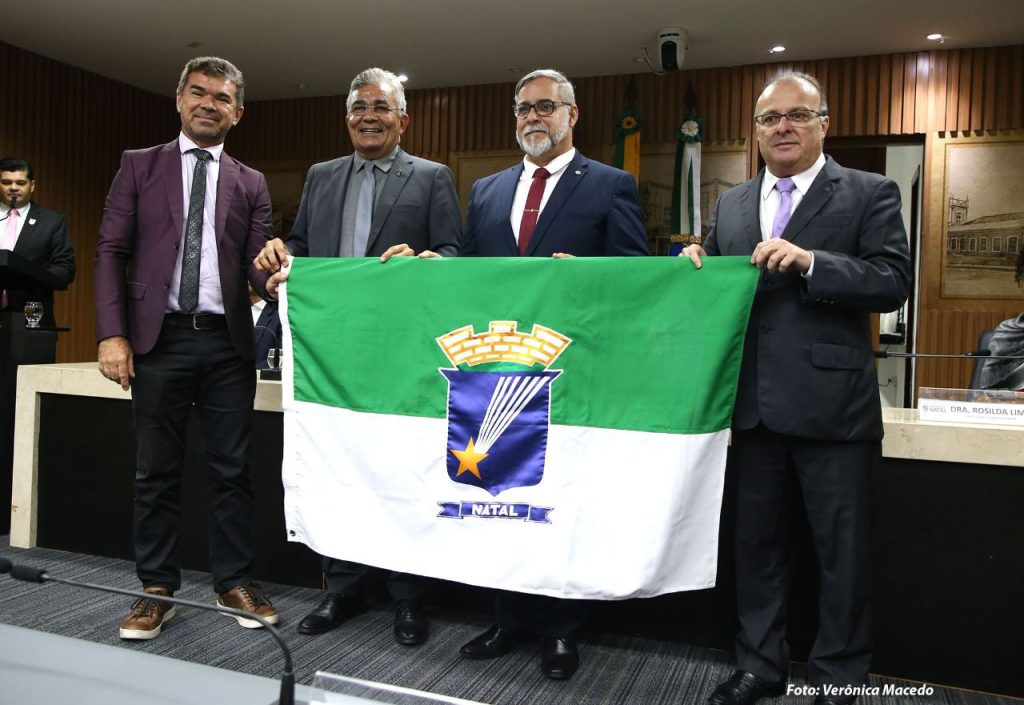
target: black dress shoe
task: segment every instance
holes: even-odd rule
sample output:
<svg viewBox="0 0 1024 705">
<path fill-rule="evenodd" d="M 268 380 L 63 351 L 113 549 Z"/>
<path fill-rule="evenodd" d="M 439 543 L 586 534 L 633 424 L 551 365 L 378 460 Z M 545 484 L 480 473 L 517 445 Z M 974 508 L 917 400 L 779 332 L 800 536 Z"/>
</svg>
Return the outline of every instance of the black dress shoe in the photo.
<svg viewBox="0 0 1024 705">
<path fill-rule="evenodd" d="M 406 600 L 397 602 L 394 626 L 394 637 L 399 644 L 412 646 L 422 644 L 428 637 L 428 623 L 421 607 L 417 602 Z"/>
<path fill-rule="evenodd" d="M 543 641 L 541 656 L 541 668 L 546 677 L 556 680 L 565 680 L 571 678 L 578 668 L 579 664 L 579 658 L 576 640 L 571 638 L 564 638 L 546 637 Z"/>
<path fill-rule="evenodd" d="M 815 697 L 814 705 L 853 705 L 857 698 L 857 696 L 852 694 L 834 695 L 829 695 L 821 694 Z"/>
<path fill-rule="evenodd" d="M 736 670 L 728 680 L 718 686 L 707 702 L 711 705 L 751 705 L 764 696 L 775 697 L 783 694 L 785 682 L 767 682 L 752 673 Z"/>
<path fill-rule="evenodd" d="M 460 652 L 463 657 L 472 660 L 490 659 L 499 657 L 508 653 L 520 641 L 512 632 L 497 625 L 494 625 L 486 631 L 461 647 Z"/>
<path fill-rule="evenodd" d="M 316 608 L 302 619 L 297 626 L 297 631 L 302 634 L 312 635 L 324 633 L 335 628 L 349 618 L 365 611 L 365 602 L 361 597 L 345 596 L 328 593 Z"/>
</svg>

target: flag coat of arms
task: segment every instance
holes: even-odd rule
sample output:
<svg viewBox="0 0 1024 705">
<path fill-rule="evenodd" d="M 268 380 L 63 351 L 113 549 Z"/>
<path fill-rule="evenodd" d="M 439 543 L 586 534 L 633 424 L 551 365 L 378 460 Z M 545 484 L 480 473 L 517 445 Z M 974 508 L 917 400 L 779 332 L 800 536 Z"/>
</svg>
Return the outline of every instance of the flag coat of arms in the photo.
<svg viewBox="0 0 1024 705">
<path fill-rule="evenodd" d="M 572 598 L 621 599 L 712 587 L 716 576 L 718 532 L 728 435 L 745 330 L 758 273 L 747 258 L 708 258 L 700 271 L 684 258 L 473 259 L 295 259 L 281 304 L 286 354 L 283 377 L 285 518 L 289 536 L 322 554 L 394 570 L 494 588 Z"/>
</svg>

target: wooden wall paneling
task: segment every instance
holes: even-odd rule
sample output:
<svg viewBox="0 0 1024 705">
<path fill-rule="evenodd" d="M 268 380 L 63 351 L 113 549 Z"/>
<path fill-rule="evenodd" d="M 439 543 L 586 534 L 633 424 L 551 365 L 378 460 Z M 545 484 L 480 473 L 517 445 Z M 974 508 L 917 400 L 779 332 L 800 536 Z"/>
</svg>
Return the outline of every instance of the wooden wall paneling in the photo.
<svg viewBox="0 0 1024 705">
<path fill-rule="evenodd" d="M 982 129 L 989 130 L 996 129 L 996 79 L 999 72 L 997 61 L 998 57 L 998 50 L 994 48 L 984 49 L 985 64 L 983 74 L 983 110 Z"/>
<path fill-rule="evenodd" d="M 971 102 L 970 123 L 968 129 L 972 131 L 978 131 L 984 129 L 983 121 L 984 99 L 984 77 L 985 61 L 984 50 L 976 49 L 972 51 Z"/>
<path fill-rule="evenodd" d="M 958 89 L 959 83 L 959 69 L 960 53 L 958 49 L 946 53 L 945 58 L 946 73 L 945 96 L 945 110 L 943 123 L 939 130 L 946 132 L 954 130 L 957 123 L 959 99 Z"/>
<path fill-rule="evenodd" d="M 958 92 L 958 104 L 957 119 L 952 131 L 970 131 L 971 101 L 971 84 L 973 51 L 964 49 L 960 53 L 959 77 L 957 86 Z"/>
<path fill-rule="evenodd" d="M 915 134 L 925 133 L 929 130 L 928 119 L 930 114 L 929 107 L 929 90 L 931 83 L 932 62 L 928 52 L 918 52 L 915 58 L 915 94 L 913 99 L 915 107 L 914 126 L 908 133 Z"/>
<path fill-rule="evenodd" d="M 1009 102 L 1008 121 L 1010 129 L 1024 129 L 1024 46 L 1016 46 L 1009 49 L 1009 55 L 1006 61 L 1011 68 L 1011 77 L 1006 87 L 1011 96 Z"/>
<path fill-rule="evenodd" d="M 893 55 L 890 67 L 889 123 L 886 134 L 900 134 L 903 118 L 903 93 L 904 73 L 903 69 L 904 59 L 903 55 Z"/>
<path fill-rule="evenodd" d="M 917 66 L 914 54 L 907 54 L 903 63 L 904 76 L 902 101 L 903 105 L 903 118 L 902 123 L 899 127 L 899 134 L 914 133 L 916 107 L 915 103 L 916 93 Z"/>
</svg>

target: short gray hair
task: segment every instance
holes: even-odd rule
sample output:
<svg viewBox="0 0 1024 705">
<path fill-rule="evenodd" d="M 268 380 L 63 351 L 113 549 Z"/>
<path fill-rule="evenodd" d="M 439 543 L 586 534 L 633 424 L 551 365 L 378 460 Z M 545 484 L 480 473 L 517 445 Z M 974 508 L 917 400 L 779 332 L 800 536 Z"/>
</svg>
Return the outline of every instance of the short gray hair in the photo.
<svg viewBox="0 0 1024 705">
<path fill-rule="evenodd" d="M 244 80 L 242 72 L 231 62 L 218 57 L 205 56 L 193 58 L 186 64 L 180 76 L 177 91 L 179 95 L 184 92 L 189 76 L 195 72 L 200 72 L 206 75 L 226 79 L 236 86 L 236 98 L 238 106 L 244 106 Z"/>
<path fill-rule="evenodd" d="M 558 71 L 551 69 L 538 69 L 527 74 L 520 79 L 515 88 L 514 97 L 514 101 L 518 101 L 518 97 L 521 90 L 527 83 L 539 78 L 544 78 L 554 81 L 557 85 L 560 100 L 575 105 L 575 94 L 573 85 L 565 75 Z"/>
<path fill-rule="evenodd" d="M 820 99 L 819 112 L 823 115 L 828 115 L 828 105 L 826 96 L 818 80 L 813 76 L 809 74 L 800 72 L 788 71 L 775 77 L 766 83 L 763 88 L 760 95 L 762 95 L 771 87 L 780 82 L 787 81 L 801 81 L 806 83 L 813 87 L 818 94 Z"/>
<path fill-rule="evenodd" d="M 346 102 L 346 109 L 351 109 L 352 105 L 355 100 L 355 92 L 360 88 L 371 85 L 387 85 L 394 89 L 398 102 L 398 107 L 402 113 L 406 112 L 407 106 L 403 83 L 396 74 L 380 68 L 374 67 L 361 72 L 352 80 Z"/>
</svg>

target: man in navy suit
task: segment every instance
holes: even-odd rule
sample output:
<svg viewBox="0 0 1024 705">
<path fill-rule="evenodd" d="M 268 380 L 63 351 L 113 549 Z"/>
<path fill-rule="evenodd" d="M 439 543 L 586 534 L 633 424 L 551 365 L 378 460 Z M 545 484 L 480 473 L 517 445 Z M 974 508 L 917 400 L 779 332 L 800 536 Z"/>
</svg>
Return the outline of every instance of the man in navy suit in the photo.
<svg viewBox="0 0 1024 705">
<path fill-rule="evenodd" d="M 178 497 L 189 415 L 194 406 L 202 416 L 210 490 L 210 566 L 219 605 L 246 610 L 276 624 L 280 615 L 250 579 L 255 550 L 255 506 L 247 457 L 256 384 L 252 319 L 247 292 L 247 278 L 257 291 L 265 291 L 266 276 L 251 264 L 270 234 L 271 203 L 264 176 L 226 154 L 223 144 L 227 133 L 244 115 L 244 81 L 241 73 L 232 63 L 212 56 L 189 60 L 181 74 L 175 99 L 182 130 L 171 143 L 125 153 L 106 200 L 95 260 L 95 296 L 99 370 L 104 376 L 130 390 L 137 441 L 134 548 L 138 576 L 148 594 L 170 595 L 181 586 L 176 553 L 180 514 Z M 134 603 L 119 632 L 122 639 L 152 639 L 175 613 L 172 605 L 142 598 Z M 261 627 L 257 620 L 234 617 L 245 628 Z"/>
<path fill-rule="evenodd" d="M 74 251 L 70 242 L 67 221 L 62 214 L 43 207 L 32 201 L 35 185 L 33 170 L 29 162 L 19 158 L 5 158 L 0 161 L 0 249 L 10 249 L 15 254 L 43 268 L 67 285 L 73 281 L 76 267 Z M 40 301 L 44 309 L 42 324 L 47 327 L 56 325 L 53 309 L 53 293 L 51 289 L 9 289 L 0 294 L 0 310 L 22 312 L 26 301 Z"/>
<path fill-rule="evenodd" d="M 355 154 L 313 165 L 307 176 L 296 220 L 286 243 L 276 238 L 269 242 L 255 262 L 260 269 L 273 273 L 267 285 L 270 296 L 277 297 L 277 285 L 288 278 L 288 257 L 377 257 L 383 262 L 394 256 L 409 256 L 425 251 L 443 255 L 456 254 L 462 226 L 453 178 L 447 166 L 410 155 L 400 148 L 400 139 L 410 122 L 403 84 L 393 72 L 371 67 L 359 73 L 352 81 L 346 102 L 346 121 Z M 327 589 L 318 606 L 298 623 L 298 632 L 311 635 L 327 632 L 365 609 L 366 584 L 373 571 L 368 566 L 324 556 L 323 567 Z M 399 643 L 411 647 L 425 642 L 430 628 L 421 601 L 431 582 L 426 578 L 391 571 L 387 578 L 388 591 L 396 603 L 393 637 Z M 344 315 L 347 302 L 337 302 L 338 316 Z"/>
<path fill-rule="evenodd" d="M 736 589 L 740 630 L 735 643 L 737 671 L 710 696 L 711 705 L 752 705 L 759 697 L 783 694 L 789 670 L 789 650 L 786 641 L 786 601 L 790 578 L 785 489 L 794 480 L 801 493 L 820 566 L 819 630 L 807 662 L 808 679 L 818 690 L 815 705 L 849 705 L 866 682 L 871 659 L 870 556 L 871 476 L 880 463 L 883 430 L 869 314 L 894 310 L 907 299 L 912 276 L 897 184 L 880 176 L 841 167 L 823 154 L 823 141 L 829 125 L 826 100 L 815 78 L 802 74 L 784 74 L 767 85 L 755 106 L 756 135 L 767 168 L 752 180 L 724 194 L 718 202 L 704 246 L 691 245 L 683 251 L 699 268 L 703 255 L 746 255 L 762 272 L 747 330 L 733 419 L 729 464 L 736 486 Z"/>
<path fill-rule="evenodd" d="M 538 70 L 524 76 L 516 86 L 513 111 L 516 119 L 516 138 L 525 155 L 522 163 L 476 182 L 471 192 L 465 236 L 460 256 L 527 256 L 548 257 L 649 255 L 643 215 L 633 175 L 586 158 L 573 147 L 572 132 L 580 116 L 572 85 L 564 75 L 554 70 Z M 576 635 L 583 622 L 583 606 L 579 601 L 499 591 L 496 600 L 497 624 L 462 647 L 461 654 L 468 659 L 496 658 L 509 652 L 524 634 L 539 634 L 543 640 L 541 663 L 543 674 L 557 680 L 571 678 L 579 663 Z"/>
</svg>

